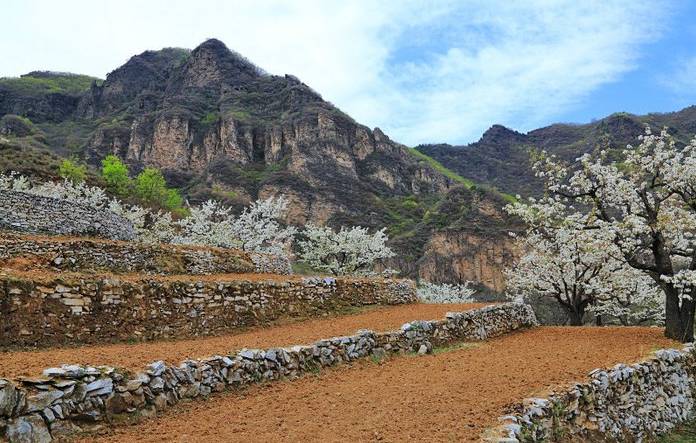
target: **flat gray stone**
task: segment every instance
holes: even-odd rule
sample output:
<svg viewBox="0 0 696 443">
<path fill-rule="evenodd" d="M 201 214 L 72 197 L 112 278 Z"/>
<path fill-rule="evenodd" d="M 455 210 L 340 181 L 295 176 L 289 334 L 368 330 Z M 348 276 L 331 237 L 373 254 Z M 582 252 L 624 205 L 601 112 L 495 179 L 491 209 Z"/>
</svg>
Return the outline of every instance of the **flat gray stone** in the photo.
<svg viewBox="0 0 696 443">
<path fill-rule="evenodd" d="M 9 441 L 15 443 L 49 443 L 52 439 L 47 426 L 42 417 L 38 414 L 29 414 L 9 421 L 7 428 L 6 435 Z"/>
</svg>

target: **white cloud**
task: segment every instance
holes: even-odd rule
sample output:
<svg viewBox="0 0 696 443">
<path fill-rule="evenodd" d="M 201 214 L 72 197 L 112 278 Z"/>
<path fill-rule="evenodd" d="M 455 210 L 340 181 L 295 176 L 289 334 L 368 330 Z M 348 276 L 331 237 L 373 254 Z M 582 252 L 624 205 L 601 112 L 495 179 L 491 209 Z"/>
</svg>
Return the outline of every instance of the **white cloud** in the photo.
<svg viewBox="0 0 696 443">
<path fill-rule="evenodd" d="M 362 123 L 380 127 L 397 140 L 406 143 L 471 141 L 494 122 L 525 130 L 545 122 L 603 84 L 614 81 L 635 66 L 641 44 L 657 35 L 662 19 L 659 6 L 642 0 L 535 2 L 449 1 L 286 1 L 147 1 L 124 0 L 117 2 L 76 1 L 68 2 L 6 0 L 3 5 L 4 24 L 0 32 L 0 53 L 4 54 L 0 75 L 16 75 L 35 69 L 55 69 L 103 76 L 137 52 L 169 46 L 194 47 L 208 37 L 216 37 L 273 74 L 293 73 Z"/>
</svg>

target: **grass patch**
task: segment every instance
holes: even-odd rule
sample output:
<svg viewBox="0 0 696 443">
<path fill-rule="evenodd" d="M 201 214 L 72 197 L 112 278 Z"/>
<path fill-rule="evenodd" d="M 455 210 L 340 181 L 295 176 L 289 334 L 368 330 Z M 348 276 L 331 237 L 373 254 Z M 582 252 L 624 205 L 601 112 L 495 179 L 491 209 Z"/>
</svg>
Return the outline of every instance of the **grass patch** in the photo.
<svg viewBox="0 0 696 443">
<path fill-rule="evenodd" d="M 472 190 L 479 188 L 498 195 L 511 204 L 517 201 L 516 197 L 510 194 L 502 192 L 490 186 L 478 184 L 472 180 L 461 176 L 443 165 L 438 161 L 414 148 L 407 148 L 410 153 L 418 159 L 426 162 L 434 169 L 457 183 L 462 184 L 467 189 Z"/>
<path fill-rule="evenodd" d="M 83 75 L 64 73 L 38 72 L 34 72 L 17 78 L 0 78 L 0 87 L 8 89 L 19 94 L 31 96 L 40 96 L 54 93 L 73 94 L 78 94 L 88 90 L 94 81 L 101 82 L 102 80 L 94 77 Z"/>
<path fill-rule="evenodd" d="M 220 115 L 216 112 L 210 112 L 206 114 L 200 119 L 200 124 L 205 127 L 211 126 L 212 125 L 218 122 L 220 118 Z"/>
<path fill-rule="evenodd" d="M 447 168 L 439 162 L 431 157 L 419 151 L 414 148 L 408 148 L 408 150 L 412 155 L 421 160 L 426 162 L 435 170 L 439 172 L 454 181 L 463 185 L 468 189 L 472 189 L 476 184 L 471 180 L 463 177 L 451 170 Z"/>
</svg>

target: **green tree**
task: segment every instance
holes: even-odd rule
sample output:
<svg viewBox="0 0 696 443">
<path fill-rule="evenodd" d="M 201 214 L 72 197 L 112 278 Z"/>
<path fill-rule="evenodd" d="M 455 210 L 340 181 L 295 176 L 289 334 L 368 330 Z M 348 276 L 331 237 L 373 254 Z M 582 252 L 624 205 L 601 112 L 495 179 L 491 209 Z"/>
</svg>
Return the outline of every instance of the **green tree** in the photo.
<svg viewBox="0 0 696 443">
<path fill-rule="evenodd" d="M 122 197 L 127 196 L 130 192 L 132 183 L 129 174 L 128 168 L 116 155 L 109 155 L 102 160 L 102 176 L 106 183 L 108 189 L 115 194 Z"/>
<path fill-rule="evenodd" d="M 135 178 L 135 192 L 137 197 L 150 204 L 173 211 L 181 208 L 183 203 L 183 199 L 177 190 L 166 187 L 166 181 L 160 170 L 153 168 L 146 168 Z"/>
<path fill-rule="evenodd" d="M 180 194 L 178 190 L 174 189 L 168 189 L 167 192 L 165 201 L 164 206 L 165 208 L 170 210 L 175 211 L 183 207 L 183 199 Z"/>
<path fill-rule="evenodd" d="M 146 168 L 135 178 L 135 192 L 137 197 L 147 202 L 155 204 L 159 204 L 165 202 L 167 190 L 166 182 L 160 170 L 153 168 Z"/>
<path fill-rule="evenodd" d="M 67 179 L 75 183 L 82 183 L 86 179 L 87 169 L 86 165 L 82 164 L 78 164 L 76 160 L 64 159 L 59 167 L 59 173 L 62 178 Z"/>
</svg>

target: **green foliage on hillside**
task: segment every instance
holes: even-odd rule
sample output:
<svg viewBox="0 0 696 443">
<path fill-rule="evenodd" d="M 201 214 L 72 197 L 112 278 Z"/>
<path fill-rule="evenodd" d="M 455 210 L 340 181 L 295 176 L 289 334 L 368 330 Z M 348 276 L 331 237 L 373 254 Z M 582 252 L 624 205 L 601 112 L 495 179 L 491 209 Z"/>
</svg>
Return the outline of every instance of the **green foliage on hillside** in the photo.
<svg viewBox="0 0 696 443">
<path fill-rule="evenodd" d="M 216 112 L 210 112 L 206 114 L 200 119 L 200 121 L 201 125 L 206 126 L 210 126 L 214 124 L 220 119 L 220 115 Z"/>
<path fill-rule="evenodd" d="M 160 170 L 153 168 L 146 168 L 134 179 L 134 189 L 135 195 L 142 201 L 171 211 L 175 211 L 182 208 L 183 200 L 178 191 L 167 187 L 166 181 Z"/>
<path fill-rule="evenodd" d="M 35 72 L 16 78 L 0 78 L 0 88 L 5 88 L 18 94 L 30 96 L 40 96 L 53 93 L 74 94 L 78 94 L 88 90 L 93 82 L 102 82 L 97 78 L 84 75 L 61 73 Z"/>
<path fill-rule="evenodd" d="M 452 180 L 463 185 L 468 189 L 470 189 L 476 185 L 472 180 L 462 177 L 444 166 L 439 162 L 431 157 L 419 151 L 414 148 L 408 148 L 408 151 L 417 158 L 426 162 L 434 169 Z"/>
<path fill-rule="evenodd" d="M 674 431 L 662 437 L 658 441 L 658 443 L 692 443 L 696 441 L 696 421 L 691 421 L 677 427 Z"/>
<path fill-rule="evenodd" d="M 433 158 L 419 151 L 415 148 L 407 148 L 409 152 L 417 158 L 428 163 L 432 168 L 454 181 L 462 185 L 467 189 L 474 190 L 472 189 L 480 188 L 488 192 L 492 192 L 500 196 L 509 203 L 513 203 L 518 200 L 513 195 L 498 191 L 498 190 L 489 186 L 478 184 L 471 180 L 463 177 L 449 169 Z"/>
<path fill-rule="evenodd" d="M 46 140 L 46 144 L 52 148 L 52 150 L 66 157 L 75 156 L 81 156 L 88 139 L 98 125 L 98 121 L 82 120 L 67 120 L 59 123 L 39 123 L 35 124 L 42 132 Z"/>
<path fill-rule="evenodd" d="M 168 187 L 165 179 L 161 171 L 155 168 L 146 168 L 132 180 L 129 176 L 129 169 L 116 155 L 110 155 L 102 160 L 102 177 L 109 192 L 122 198 L 133 200 L 142 205 L 167 210 L 181 214 L 185 212 L 183 205 L 183 199 L 178 190 Z"/>
<path fill-rule="evenodd" d="M 64 159 L 61 163 L 59 167 L 59 173 L 62 178 L 67 179 L 75 183 L 80 183 L 84 182 L 87 176 L 87 166 L 78 162 L 76 159 Z"/>
<path fill-rule="evenodd" d="M 131 186 L 131 181 L 129 177 L 128 167 L 115 155 L 109 155 L 102 160 L 102 176 L 106 184 L 107 190 L 116 195 L 121 197 L 125 197 L 129 194 Z"/>
</svg>

